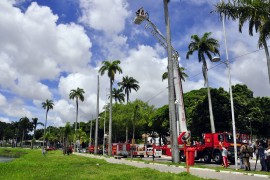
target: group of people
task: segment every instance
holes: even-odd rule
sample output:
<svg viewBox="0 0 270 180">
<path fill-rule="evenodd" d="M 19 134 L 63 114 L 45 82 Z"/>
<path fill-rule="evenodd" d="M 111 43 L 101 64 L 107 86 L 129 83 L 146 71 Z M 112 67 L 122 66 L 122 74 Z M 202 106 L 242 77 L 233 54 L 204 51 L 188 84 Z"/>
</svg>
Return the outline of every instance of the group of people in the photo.
<svg viewBox="0 0 270 180">
<path fill-rule="evenodd" d="M 244 140 L 239 152 L 238 156 L 240 161 L 240 168 L 242 169 L 246 169 L 244 170 L 249 171 L 251 170 L 250 166 L 250 162 L 249 160 L 255 156 L 256 160 L 255 169 L 256 171 L 257 161 L 260 160 L 261 167 L 261 171 L 266 171 L 270 172 L 270 146 L 267 147 L 267 143 L 262 140 L 259 140 L 255 141 L 255 143 L 251 145 L 248 144 L 247 140 Z M 220 144 L 222 148 L 223 165 L 226 169 L 228 166 L 228 162 L 227 158 L 228 154 L 228 150 L 220 143 Z"/>
<path fill-rule="evenodd" d="M 260 160 L 261 167 L 261 171 L 266 171 L 270 172 L 270 147 L 265 141 L 261 140 L 257 140 L 254 144 L 253 147 L 253 151 L 255 155 L 256 159 L 256 163 L 257 165 L 257 161 Z M 255 167 L 256 169 L 256 166 Z"/>
</svg>

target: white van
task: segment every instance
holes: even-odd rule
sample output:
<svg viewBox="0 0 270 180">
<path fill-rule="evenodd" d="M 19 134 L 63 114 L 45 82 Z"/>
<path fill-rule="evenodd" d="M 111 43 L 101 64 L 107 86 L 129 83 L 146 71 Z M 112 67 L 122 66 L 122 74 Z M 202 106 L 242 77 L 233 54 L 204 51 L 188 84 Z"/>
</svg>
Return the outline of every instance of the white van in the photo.
<svg viewBox="0 0 270 180">
<path fill-rule="evenodd" d="M 154 155 L 155 157 L 159 157 L 160 158 L 162 154 L 162 150 L 160 149 L 156 149 L 154 148 Z M 147 148 L 146 152 L 146 156 L 149 157 L 149 156 L 153 156 L 153 148 L 152 147 L 148 147 L 150 148 Z"/>
</svg>

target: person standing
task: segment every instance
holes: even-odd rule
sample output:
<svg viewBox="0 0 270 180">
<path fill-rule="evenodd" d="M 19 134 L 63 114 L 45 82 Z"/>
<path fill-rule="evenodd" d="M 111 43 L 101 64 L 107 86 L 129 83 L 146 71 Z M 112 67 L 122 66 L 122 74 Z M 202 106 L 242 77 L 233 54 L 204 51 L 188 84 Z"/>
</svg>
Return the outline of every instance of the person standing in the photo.
<svg viewBox="0 0 270 180">
<path fill-rule="evenodd" d="M 226 147 L 223 146 L 222 142 L 220 142 L 220 146 L 222 147 L 222 155 L 224 167 L 227 168 L 228 166 L 228 158 L 227 160 L 228 153 L 228 149 L 227 151 Z"/>
<path fill-rule="evenodd" d="M 240 149 L 240 153 L 243 159 L 243 162 L 245 166 L 245 170 L 248 171 L 250 171 L 250 164 L 249 160 L 250 156 L 250 149 L 247 144 L 247 140 L 243 140 L 243 144 Z"/>
<path fill-rule="evenodd" d="M 260 160 L 261 167 L 261 171 L 266 171 L 265 155 L 265 146 L 263 141 L 262 139 L 259 143 L 258 148 L 258 153 Z"/>
</svg>

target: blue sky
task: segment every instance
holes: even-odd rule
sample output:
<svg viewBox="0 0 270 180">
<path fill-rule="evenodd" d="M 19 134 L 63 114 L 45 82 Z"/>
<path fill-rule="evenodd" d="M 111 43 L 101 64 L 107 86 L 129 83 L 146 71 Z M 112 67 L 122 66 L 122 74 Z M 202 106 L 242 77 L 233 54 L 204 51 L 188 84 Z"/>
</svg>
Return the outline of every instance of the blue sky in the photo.
<svg viewBox="0 0 270 180">
<path fill-rule="evenodd" d="M 39 0 L 35 1 L 29 0 L 0 0 L 0 68 L 1 72 L 0 83 L 0 121 L 8 122 L 16 121 L 25 116 L 29 118 L 38 117 L 42 123 L 45 117 L 45 111 L 40 104 L 47 99 L 52 99 L 55 105 L 53 110 L 49 112 L 48 125 L 62 126 L 67 122 L 75 122 L 75 102 L 68 99 L 69 91 L 78 87 L 85 89 L 85 101 L 79 103 L 79 121 L 87 121 L 96 115 L 97 74 L 102 61 L 119 59 L 124 73 L 116 76 L 116 82 L 121 81 L 122 77 L 127 75 L 133 77 L 139 81 L 141 87 L 138 92 L 132 92 L 130 96 L 131 100 L 140 99 L 146 101 L 150 99 L 149 103 L 158 107 L 167 103 L 167 81 L 161 81 L 161 76 L 166 70 L 167 62 L 166 51 L 158 43 L 154 37 L 144 27 L 145 23 L 136 26 L 133 22 L 137 8 L 143 7 L 149 13 L 150 19 L 165 36 L 165 26 L 163 0 Z M 182 84 L 185 92 L 204 87 L 203 77 L 201 73 L 201 64 L 198 63 L 197 56 L 193 55 L 189 60 L 185 59 L 188 45 L 192 34 L 197 34 L 201 36 L 206 32 L 212 32 L 212 36 L 220 41 L 221 58 L 226 60 L 222 24 L 218 15 L 210 12 L 214 9 L 214 4 L 220 0 L 171 0 L 169 6 L 172 41 L 172 45 L 180 54 L 180 65 L 186 68 L 186 72 L 190 77 Z M 229 57 L 231 61 L 232 84 L 240 83 L 245 84 L 253 91 L 255 96 L 270 96 L 270 91 L 264 51 L 257 48 L 257 35 L 250 37 L 245 28 L 242 34 L 238 32 L 237 22 L 226 21 L 226 27 Z M 227 70 L 224 64 L 208 62 L 210 87 L 222 87 L 228 91 L 228 83 Z M 109 80 L 107 75 L 100 77 L 100 111 L 106 102 L 109 85 Z"/>
</svg>

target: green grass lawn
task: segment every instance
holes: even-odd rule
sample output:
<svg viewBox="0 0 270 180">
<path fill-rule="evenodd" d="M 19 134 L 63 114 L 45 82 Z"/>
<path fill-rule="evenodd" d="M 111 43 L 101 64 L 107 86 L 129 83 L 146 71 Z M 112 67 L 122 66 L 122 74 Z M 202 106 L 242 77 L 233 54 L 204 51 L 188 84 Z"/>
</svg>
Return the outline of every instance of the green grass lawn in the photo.
<svg viewBox="0 0 270 180">
<path fill-rule="evenodd" d="M 58 180 L 73 179 L 93 179 L 97 180 L 101 179 L 124 180 L 130 180 L 173 179 L 185 179 L 198 180 L 203 178 L 196 177 L 186 173 L 172 174 L 174 173 L 162 173 L 158 171 L 147 168 L 138 168 L 130 166 L 125 165 L 113 164 L 108 163 L 104 160 L 97 159 L 84 157 L 73 155 L 68 156 L 64 156 L 61 151 L 51 151 L 46 154 L 46 157 L 42 156 L 41 150 L 35 150 L 15 148 L 0 148 L 0 156 L 10 156 L 15 155 L 19 157 L 9 162 L 0 163 L 0 180 L 13 179 L 17 180 L 28 179 L 26 180 L 35 179 L 41 180 L 44 179 L 54 179 Z"/>
</svg>

